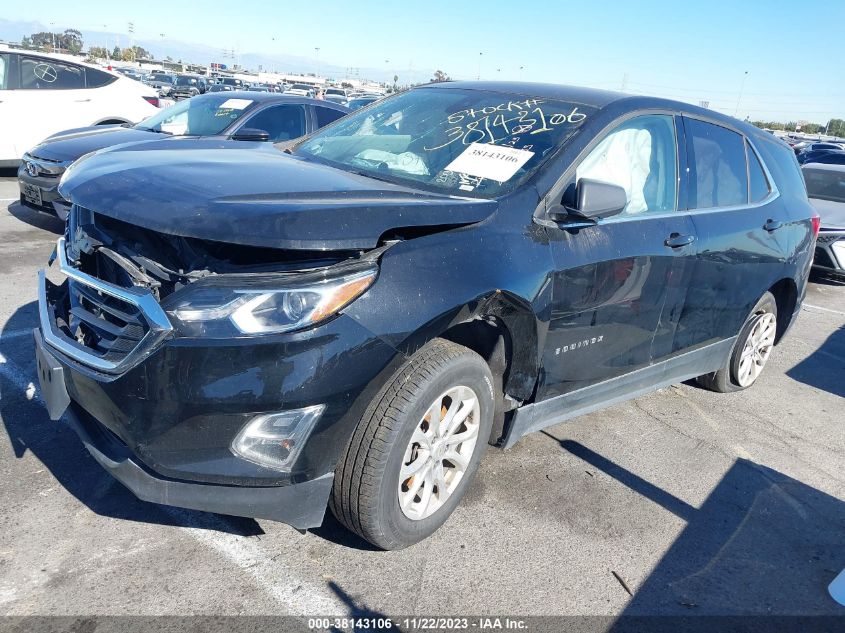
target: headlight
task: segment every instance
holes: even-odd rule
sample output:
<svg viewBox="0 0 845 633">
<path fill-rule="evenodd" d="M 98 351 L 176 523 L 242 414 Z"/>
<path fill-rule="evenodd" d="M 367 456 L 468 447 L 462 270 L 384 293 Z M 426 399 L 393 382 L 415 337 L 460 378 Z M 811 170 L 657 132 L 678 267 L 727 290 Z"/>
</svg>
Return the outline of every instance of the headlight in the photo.
<svg viewBox="0 0 845 633">
<path fill-rule="evenodd" d="M 286 283 L 280 283 L 279 278 L 261 275 L 212 277 L 197 283 L 174 296 L 174 300 L 165 307 L 182 334 L 190 336 L 227 337 L 242 335 L 258 335 L 286 332 L 310 327 L 332 316 L 367 290 L 377 276 L 377 269 L 370 268 L 327 279 L 315 279 L 307 274 L 289 275 Z"/>
</svg>

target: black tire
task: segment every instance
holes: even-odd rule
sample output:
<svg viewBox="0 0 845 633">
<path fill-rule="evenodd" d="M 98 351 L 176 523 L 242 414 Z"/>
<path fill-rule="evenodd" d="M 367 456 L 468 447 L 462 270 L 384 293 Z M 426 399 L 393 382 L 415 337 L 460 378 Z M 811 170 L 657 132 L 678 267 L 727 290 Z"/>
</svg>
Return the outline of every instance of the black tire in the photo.
<svg viewBox="0 0 845 633">
<path fill-rule="evenodd" d="M 487 364 L 479 355 L 465 347 L 443 339 L 434 339 L 412 356 L 397 372 L 368 407 L 336 469 L 330 507 L 336 518 L 350 530 L 376 546 L 386 550 L 401 549 L 425 539 L 444 523 L 461 500 L 485 452 L 492 425 L 494 406 L 492 375 Z M 480 416 L 479 434 L 469 464 L 457 486 L 440 508 L 426 518 L 415 520 L 408 518 L 400 508 L 397 488 L 404 455 L 413 434 L 432 402 L 449 389 L 458 385 L 468 387 L 475 393 L 479 404 Z"/>
<path fill-rule="evenodd" d="M 715 392 L 726 393 L 740 391 L 752 386 L 754 382 L 744 386 L 740 385 L 736 378 L 741 354 L 747 340 L 757 320 L 766 313 L 771 313 L 777 319 L 777 306 L 775 298 L 770 292 L 766 292 L 752 310 L 741 328 L 728 359 L 724 366 L 716 372 L 700 376 L 696 379 L 698 384 Z"/>
</svg>

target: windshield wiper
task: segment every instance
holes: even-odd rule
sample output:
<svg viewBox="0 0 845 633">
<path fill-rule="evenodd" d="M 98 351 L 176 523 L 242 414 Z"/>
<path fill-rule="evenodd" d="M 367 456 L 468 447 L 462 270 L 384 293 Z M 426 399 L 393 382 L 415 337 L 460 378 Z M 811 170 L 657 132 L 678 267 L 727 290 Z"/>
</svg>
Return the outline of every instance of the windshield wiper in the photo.
<svg viewBox="0 0 845 633">
<path fill-rule="evenodd" d="M 168 135 L 173 135 L 173 133 L 168 131 L 146 127 L 134 126 L 138 130 L 157 133 Z"/>
</svg>

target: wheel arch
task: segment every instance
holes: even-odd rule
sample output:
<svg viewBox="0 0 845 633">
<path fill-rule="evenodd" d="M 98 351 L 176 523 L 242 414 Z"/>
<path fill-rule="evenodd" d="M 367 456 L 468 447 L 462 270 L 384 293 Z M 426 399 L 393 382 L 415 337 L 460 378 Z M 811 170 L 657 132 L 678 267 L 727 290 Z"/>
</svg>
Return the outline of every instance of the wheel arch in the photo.
<svg viewBox="0 0 845 633">
<path fill-rule="evenodd" d="M 771 286 L 768 291 L 774 296 L 777 308 L 777 334 L 775 344 L 778 344 L 783 336 L 789 328 L 792 322 L 794 313 L 798 300 L 798 286 L 792 278 L 783 278 Z"/>
<path fill-rule="evenodd" d="M 485 299 L 458 311 L 454 318 L 442 321 L 442 327 L 426 329 L 426 336 L 416 337 L 415 349 L 434 338 L 443 338 L 466 347 L 479 354 L 487 363 L 493 375 L 496 394 L 496 410 L 490 441 L 497 444 L 504 432 L 506 414 L 533 397 L 539 373 L 539 351 L 538 320 L 530 304 L 507 292 L 497 290 Z"/>
</svg>

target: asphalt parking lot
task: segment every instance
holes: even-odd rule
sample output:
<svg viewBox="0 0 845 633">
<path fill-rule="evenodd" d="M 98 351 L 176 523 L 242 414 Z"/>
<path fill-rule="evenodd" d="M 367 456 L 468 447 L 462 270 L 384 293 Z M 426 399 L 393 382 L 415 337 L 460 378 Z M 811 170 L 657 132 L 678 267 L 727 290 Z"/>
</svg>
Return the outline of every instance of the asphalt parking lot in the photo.
<svg viewBox="0 0 845 633">
<path fill-rule="evenodd" d="M 45 264 L 61 223 L 21 207 L 12 171 L 0 175 L 0 615 L 146 614 L 314 614 L 318 613 L 578 615 L 657 614 L 844 614 L 845 610 L 828 596 L 827 585 L 845 566 L 845 284 L 820 279 L 812 283 L 798 323 L 777 349 L 759 383 L 749 391 L 721 396 L 684 383 L 534 434 L 507 452 L 490 450 L 467 497 L 444 528 L 422 543 L 405 551 L 379 552 L 344 531 L 328 513 L 323 527 L 304 534 L 284 525 L 164 507 L 138 501 L 95 463 L 69 428 L 49 420 L 41 404 L 35 379 L 31 330 L 36 324 L 36 270 Z"/>
</svg>

